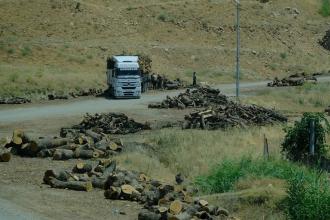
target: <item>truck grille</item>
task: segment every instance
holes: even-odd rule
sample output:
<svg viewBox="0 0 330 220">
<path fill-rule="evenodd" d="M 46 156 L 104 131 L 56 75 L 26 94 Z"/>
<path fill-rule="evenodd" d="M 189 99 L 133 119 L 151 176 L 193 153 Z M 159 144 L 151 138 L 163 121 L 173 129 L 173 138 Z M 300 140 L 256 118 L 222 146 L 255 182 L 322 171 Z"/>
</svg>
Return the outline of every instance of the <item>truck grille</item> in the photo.
<svg viewBox="0 0 330 220">
<path fill-rule="evenodd" d="M 122 89 L 126 90 L 127 89 L 135 89 L 137 87 L 122 87 Z"/>
<path fill-rule="evenodd" d="M 134 94 L 134 92 L 123 92 L 124 96 L 133 96 Z"/>
</svg>

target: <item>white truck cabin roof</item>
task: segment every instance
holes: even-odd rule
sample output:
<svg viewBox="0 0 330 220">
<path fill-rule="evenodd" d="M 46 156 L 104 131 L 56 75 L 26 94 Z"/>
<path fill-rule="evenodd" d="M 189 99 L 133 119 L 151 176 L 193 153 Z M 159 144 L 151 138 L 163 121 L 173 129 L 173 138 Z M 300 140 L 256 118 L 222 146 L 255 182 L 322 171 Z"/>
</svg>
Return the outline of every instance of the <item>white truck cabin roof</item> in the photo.
<svg viewBox="0 0 330 220">
<path fill-rule="evenodd" d="M 135 62 L 136 64 L 138 61 L 138 56 L 113 56 L 113 60 L 118 63 L 124 63 L 122 62 L 127 63 L 125 62 L 130 63 L 130 62 L 133 63 Z"/>
</svg>

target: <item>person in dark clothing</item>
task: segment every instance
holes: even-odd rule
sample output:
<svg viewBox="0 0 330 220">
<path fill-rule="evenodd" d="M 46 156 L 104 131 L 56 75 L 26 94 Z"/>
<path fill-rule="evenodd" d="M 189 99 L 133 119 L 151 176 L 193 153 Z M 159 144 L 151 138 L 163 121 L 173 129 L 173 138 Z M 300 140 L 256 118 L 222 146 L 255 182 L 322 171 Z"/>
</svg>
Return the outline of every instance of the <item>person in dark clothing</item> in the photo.
<svg viewBox="0 0 330 220">
<path fill-rule="evenodd" d="M 197 79 L 196 72 L 193 72 L 193 86 L 195 87 L 197 84 Z"/>
<path fill-rule="evenodd" d="M 152 89 L 155 90 L 156 90 L 157 84 L 157 77 L 155 73 L 154 72 L 151 76 Z"/>
<path fill-rule="evenodd" d="M 157 89 L 162 89 L 163 83 L 163 79 L 161 75 L 158 75 L 157 82 L 158 86 L 157 84 Z"/>
</svg>

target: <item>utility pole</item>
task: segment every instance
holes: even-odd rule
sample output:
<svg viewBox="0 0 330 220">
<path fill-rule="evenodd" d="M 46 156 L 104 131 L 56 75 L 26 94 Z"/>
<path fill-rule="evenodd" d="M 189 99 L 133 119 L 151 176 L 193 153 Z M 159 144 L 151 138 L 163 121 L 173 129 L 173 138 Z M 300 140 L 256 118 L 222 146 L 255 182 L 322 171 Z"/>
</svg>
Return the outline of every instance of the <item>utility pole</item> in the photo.
<svg viewBox="0 0 330 220">
<path fill-rule="evenodd" d="M 236 11 L 237 9 L 236 16 L 236 28 L 237 38 L 236 58 L 236 98 L 238 102 L 240 98 L 240 0 L 236 0 Z"/>
</svg>

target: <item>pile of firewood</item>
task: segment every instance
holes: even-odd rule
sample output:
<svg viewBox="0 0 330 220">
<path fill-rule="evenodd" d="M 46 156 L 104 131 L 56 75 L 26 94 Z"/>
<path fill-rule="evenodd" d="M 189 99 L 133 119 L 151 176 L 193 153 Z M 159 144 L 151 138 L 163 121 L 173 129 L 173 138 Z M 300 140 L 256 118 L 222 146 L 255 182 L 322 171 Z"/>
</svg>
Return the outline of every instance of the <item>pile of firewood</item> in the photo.
<svg viewBox="0 0 330 220">
<path fill-rule="evenodd" d="M 0 96 L 0 104 L 21 104 L 30 103 L 31 101 L 30 99 L 26 98 L 17 97 L 1 98 Z"/>
<path fill-rule="evenodd" d="M 11 148 L 6 148 L 6 145 L 7 139 L 5 143 L 1 143 L 0 148 L 0 162 L 9 162 L 11 158 Z"/>
<path fill-rule="evenodd" d="M 48 95 L 48 100 L 54 100 L 67 99 L 80 97 L 85 96 L 100 96 L 103 94 L 103 90 L 102 89 L 98 89 L 92 88 L 90 89 L 82 89 L 76 92 L 70 92 L 67 94 L 58 94 L 54 92 L 49 94 Z"/>
<path fill-rule="evenodd" d="M 307 75 L 304 73 L 300 73 L 298 74 L 294 74 L 289 76 L 282 79 L 278 79 L 277 77 L 271 82 L 266 85 L 269 87 L 279 87 L 296 86 L 301 86 L 305 84 L 303 83 L 310 82 L 317 83 L 317 78 L 313 75 Z"/>
<path fill-rule="evenodd" d="M 262 125 L 271 124 L 277 122 L 286 122 L 287 118 L 280 114 L 275 111 L 258 106 L 254 105 L 243 105 L 232 102 L 229 102 L 225 105 L 220 105 L 212 109 L 194 112 L 190 114 L 185 116 L 185 122 L 183 126 L 184 129 L 191 129 L 195 128 L 208 129 L 221 129 L 225 128 L 238 126 L 239 127 L 244 127 L 250 125 Z"/>
<path fill-rule="evenodd" d="M 18 129 L 14 130 L 12 138 L 7 140 L 5 148 L 10 148 L 12 153 L 17 155 L 29 157 L 51 157 L 55 160 L 66 160 L 74 158 L 88 159 L 108 157 L 109 155 L 113 155 L 121 151 L 123 147 L 123 142 L 119 139 L 111 139 L 108 135 L 97 133 L 91 130 L 85 130 L 82 134 L 78 131 L 70 129 L 62 129 L 61 133 L 62 137 L 42 137 L 36 138 Z"/>
<path fill-rule="evenodd" d="M 101 114 L 97 114 L 93 115 L 87 114 L 84 117 L 83 121 L 78 125 L 73 126 L 74 129 L 85 130 L 91 129 L 98 133 L 113 134 L 122 134 L 135 133 L 142 130 L 149 130 L 151 126 L 147 123 L 144 124 L 136 122 L 132 119 L 129 119 L 125 114 L 117 113 L 103 113 Z"/>
<path fill-rule="evenodd" d="M 94 188 L 104 189 L 105 184 L 109 176 L 115 171 L 116 167 L 116 162 L 109 159 L 102 160 L 98 160 L 97 164 L 93 164 L 92 162 L 79 162 L 74 166 L 72 170 L 66 171 L 68 170 L 48 170 L 45 172 L 43 180 L 45 184 L 47 184 L 54 188 L 58 188 L 74 190 L 81 191 L 90 191 Z"/>
<path fill-rule="evenodd" d="M 319 41 L 320 45 L 324 47 L 326 49 L 330 51 L 330 31 L 329 29 L 326 33 L 326 34 L 323 38 L 323 39 Z"/>
<path fill-rule="evenodd" d="M 229 217 L 228 211 L 222 208 L 208 204 L 207 201 L 193 197 L 194 189 L 179 184 L 175 185 L 167 184 L 157 180 L 152 179 L 143 173 L 118 168 L 115 161 L 107 160 L 99 160 L 97 164 L 78 162 L 71 171 L 62 170 L 58 171 L 54 170 L 47 170 L 44 175 L 44 182 L 54 188 L 68 189 L 82 191 L 89 191 L 95 188 L 100 188 L 105 190 L 104 195 L 106 199 L 136 201 L 142 204 L 143 208 L 138 215 L 138 219 L 143 220 L 181 219 L 212 219 L 216 216 Z"/>
<path fill-rule="evenodd" d="M 183 93 L 182 93 L 175 97 L 171 97 L 167 96 L 165 100 L 160 103 L 151 104 L 147 107 L 152 108 L 177 108 L 182 109 L 192 107 L 204 107 L 217 105 L 221 105 L 225 104 L 229 102 L 227 96 L 221 94 L 220 90 L 206 87 L 199 87 L 201 88 L 190 90 L 192 89 L 188 89 Z"/>
</svg>

